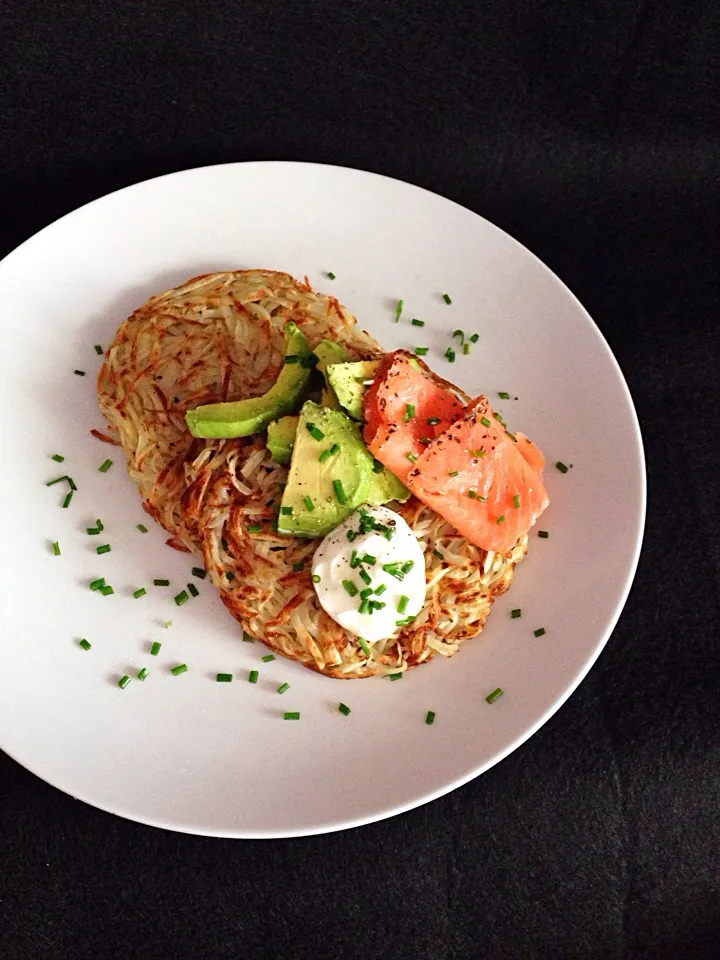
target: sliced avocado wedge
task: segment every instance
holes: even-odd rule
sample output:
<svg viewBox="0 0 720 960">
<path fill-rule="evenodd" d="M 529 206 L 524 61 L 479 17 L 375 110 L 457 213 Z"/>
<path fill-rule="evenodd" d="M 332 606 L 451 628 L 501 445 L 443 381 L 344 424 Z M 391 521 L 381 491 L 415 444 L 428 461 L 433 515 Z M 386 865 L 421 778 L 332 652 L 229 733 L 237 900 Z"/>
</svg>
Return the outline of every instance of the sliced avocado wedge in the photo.
<svg viewBox="0 0 720 960">
<path fill-rule="evenodd" d="M 373 477 L 373 461 L 361 438 L 359 427 L 342 412 L 328 409 L 308 400 L 301 410 L 288 477 L 278 517 L 278 529 L 280 533 L 307 537 L 319 537 L 327 534 L 359 505 L 365 502 Z"/>
<path fill-rule="evenodd" d="M 410 492 L 394 474 L 375 461 L 370 487 L 366 496 L 366 503 L 373 506 L 379 506 L 393 500 L 404 502 L 411 496 Z"/>
<path fill-rule="evenodd" d="M 314 351 L 318 358 L 316 369 L 324 376 L 325 384 L 322 394 L 321 403 L 329 408 L 339 410 L 340 406 L 334 391 L 328 380 L 327 369 L 330 364 L 340 364 L 348 361 L 348 354 L 342 346 L 333 341 L 326 339 L 321 339 L 317 345 Z"/>
<path fill-rule="evenodd" d="M 267 447 L 273 460 L 279 463 L 285 464 L 290 462 L 299 420 L 298 416 L 287 415 L 269 423 L 267 429 Z"/>
<path fill-rule="evenodd" d="M 341 406 L 354 418 L 360 421 L 363 417 L 363 399 L 368 380 L 372 380 L 379 364 L 378 360 L 370 360 L 345 363 L 333 363 L 327 367 L 327 378 Z"/>
<path fill-rule="evenodd" d="M 194 437 L 213 438 L 226 438 L 247 436 L 261 431 L 273 420 L 296 410 L 302 400 L 313 367 L 317 361 L 317 357 L 310 349 L 304 336 L 294 322 L 288 322 L 285 327 L 285 363 L 273 387 L 262 396 L 236 401 L 203 405 L 187 412 L 186 419 L 189 431 Z"/>
</svg>

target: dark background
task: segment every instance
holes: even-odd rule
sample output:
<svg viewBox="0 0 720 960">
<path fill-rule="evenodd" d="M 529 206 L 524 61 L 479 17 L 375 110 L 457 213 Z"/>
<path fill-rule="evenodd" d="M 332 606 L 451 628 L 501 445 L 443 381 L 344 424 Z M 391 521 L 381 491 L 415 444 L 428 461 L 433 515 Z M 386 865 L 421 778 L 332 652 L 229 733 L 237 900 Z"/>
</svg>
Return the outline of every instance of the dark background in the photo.
<svg viewBox="0 0 720 960">
<path fill-rule="evenodd" d="M 350 832 L 292 841 L 232 842 L 171 834 L 116 819 L 60 794 L 0 754 L 0 955 L 9 960 L 44 958 L 247 958 L 251 960 L 461 960 L 465 958 L 693 958 L 720 958 L 720 687 L 718 671 L 718 568 L 719 250 L 715 232 L 720 222 L 720 3 L 660 2 L 368 2 L 34 3 L 0 3 L 0 256 L 73 207 L 135 181 L 195 165 L 250 159 L 302 159 L 360 167 L 408 180 L 455 199 L 509 231 L 546 261 L 583 301 L 602 329 L 628 378 L 644 432 L 649 472 L 648 530 L 636 582 L 620 623 L 596 667 L 559 714 L 510 758 L 454 794 L 400 817 Z"/>
</svg>

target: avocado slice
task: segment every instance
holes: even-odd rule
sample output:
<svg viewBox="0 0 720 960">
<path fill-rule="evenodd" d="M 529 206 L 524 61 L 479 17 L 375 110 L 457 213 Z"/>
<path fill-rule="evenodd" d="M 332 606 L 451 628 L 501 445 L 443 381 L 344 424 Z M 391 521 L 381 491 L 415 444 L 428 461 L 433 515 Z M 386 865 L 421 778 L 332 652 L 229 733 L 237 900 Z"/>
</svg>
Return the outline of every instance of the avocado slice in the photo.
<svg viewBox="0 0 720 960">
<path fill-rule="evenodd" d="M 339 364 L 348 361 L 348 354 L 341 345 L 327 339 L 321 339 L 317 345 L 314 351 L 318 358 L 316 369 L 324 376 L 325 384 L 321 398 L 321 403 L 329 408 L 338 410 L 341 408 L 334 391 L 328 380 L 327 369 L 330 364 Z"/>
<path fill-rule="evenodd" d="M 288 478 L 282 500 L 278 520 L 278 532 L 285 534 L 309 537 L 325 536 L 358 506 L 365 502 L 373 477 L 373 461 L 361 437 L 359 427 L 342 412 L 325 408 L 308 400 L 301 410 Z M 334 446 L 338 448 L 335 453 L 325 456 Z M 333 480 L 340 483 L 338 490 L 333 484 Z"/>
<path fill-rule="evenodd" d="M 273 460 L 279 463 L 285 464 L 290 462 L 299 420 L 298 416 L 287 415 L 268 424 L 267 433 L 267 447 Z"/>
<path fill-rule="evenodd" d="M 246 436 L 262 431 L 271 421 L 295 410 L 300 403 L 309 380 L 312 368 L 317 361 L 316 355 L 311 351 L 304 336 L 294 322 L 288 322 L 284 328 L 285 342 L 285 363 L 273 387 L 261 396 L 237 401 L 207 404 L 186 412 L 186 420 L 189 431 L 194 437 L 213 438 L 226 438 Z"/>
<path fill-rule="evenodd" d="M 327 367 L 327 378 L 330 385 L 333 389 L 341 406 L 354 418 L 360 421 L 363 417 L 363 400 L 368 380 L 372 380 L 379 364 L 378 360 L 370 360 L 345 363 L 333 363 Z"/>
</svg>

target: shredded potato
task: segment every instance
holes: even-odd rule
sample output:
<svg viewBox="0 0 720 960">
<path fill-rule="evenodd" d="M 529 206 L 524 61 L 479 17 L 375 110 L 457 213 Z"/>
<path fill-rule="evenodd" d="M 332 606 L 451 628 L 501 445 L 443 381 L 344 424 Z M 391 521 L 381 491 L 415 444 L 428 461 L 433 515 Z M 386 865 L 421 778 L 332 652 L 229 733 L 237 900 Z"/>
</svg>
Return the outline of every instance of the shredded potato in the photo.
<svg viewBox="0 0 720 960">
<path fill-rule="evenodd" d="M 198 440 L 186 432 L 185 411 L 201 404 L 261 395 L 273 385 L 283 364 L 284 324 L 293 319 L 313 347 L 325 336 L 343 345 L 352 360 L 379 357 L 381 348 L 334 298 L 321 295 L 286 274 L 264 271 L 241 271 L 205 275 L 149 300 L 120 325 L 98 377 L 99 406 L 125 450 L 129 473 L 138 485 L 145 510 L 171 534 L 170 544 L 203 557 L 208 573 L 226 606 L 246 631 L 275 651 L 334 678 L 353 678 L 402 671 L 440 655 L 451 656 L 465 640 L 480 633 L 494 598 L 509 588 L 515 564 L 524 556 L 528 537 L 522 537 L 507 555 L 490 554 L 469 543 L 438 515 L 413 497 L 406 504 L 389 504 L 403 516 L 425 548 L 426 602 L 416 620 L 390 639 L 373 645 L 368 658 L 354 637 L 320 608 L 311 579 L 311 561 L 318 540 L 284 536 L 275 531 L 275 520 L 289 469 L 273 461 L 259 436 L 229 440 Z M 263 532 L 249 534 L 247 527 L 260 524 Z"/>
</svg>

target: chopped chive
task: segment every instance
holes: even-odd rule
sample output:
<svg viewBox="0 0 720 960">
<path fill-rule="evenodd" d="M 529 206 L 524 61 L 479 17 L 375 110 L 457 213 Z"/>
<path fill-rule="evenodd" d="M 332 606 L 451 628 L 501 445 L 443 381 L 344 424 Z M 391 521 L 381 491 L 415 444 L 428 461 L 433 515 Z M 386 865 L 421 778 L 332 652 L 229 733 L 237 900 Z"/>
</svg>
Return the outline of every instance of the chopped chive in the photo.
<svg viewBox="0 0 720 960">
<path fill-rule="evenodd" d="M 430 417 L 425 421 L 429 425 L 436 425 L 440 423 L 440 418 L 436 417 Z"/>
<path fill-rule="evenodd" d="M 303 499 L 304 504 L 307 510 L 311 513 L 314 509 L 314 504 L 311 498 L 306 495 Z"/>
<path fill-rule="evenodd" d="M 284 682 L 277 687 L 277 693 L 279 694 L 283 694 L 288 688 L 289 690 L 289 683 L 285 682 Z"/>
<path fill-rule="evenodd" d="M 377 474 L 384 472 L 385 467 L 381 462 L 374 458 L 373 465 L 373 472 Z"/>
<path fill-rule="evenodd" d="M 394 681 L 398 680 L 402 678 L 403 674 L 402 672 L 398 672 L 389 675 L 389 680 Z"/>
<path fill-rule="evenodd" d="M 415 417 L 415 406 L 407 402 L 403 416 L 403 422 L 408 422 Z"/>
<path fill-rule="evenodd" d="M 443 560 L 444 558 L 442 553 L 436 549 L 433 549 L 433 556 L 437 558 L 438 559 Z"/>
<path fill-rule="evenodd" d="M 497 396 L 501 399 L 510 399 L 510 394 L 506 392 L 499 392 Z"/>
<path fill-rule="evenodd" d="M 365 656 L 369 658 L 371 653 L 370 648 L 366 641 L 362 638 L 358 637 L 357 639 L 360 647 Z"/>
<path fill-rule="evenodd" d="M 328 279 L 334 280 L 335 278 L 336 280 L 336 276 L 333 272 L 329 271 L 328 271 L 326 275 Z"/>
<path fill-rule="evenodd" d="M 204 579 L 206 576 L 206 571 L 202 568 L 196 567 L 191 568 L 191 574 L 200 579 Z"/>
<path fill-rule="evenodd" d="M 170 672 L 174 676 L 180 675 L 188 670 L 187 664 L 179 664 L 173 667 Z"/>
<path fill-rule="evenodd" d="M 539 532 L 538 530 L 538 537 L 541 538 L 545 539 L 549 538 L 549 532 L 544 530 L 540 530 Z"/>
<path fill-rule="evenodd" d="M 292 564 L 292 569 L 294 572 L 298 572 L 304 569 L 304 561 L 298 561 Z"/>
<path fill-rule="evenodd" d="M 418 356 L 426 356 L 429 351 L 429 347 L 420 347 L 418 346 L 413 349 L 414 354 Z"/>
<path fill-rule="evenodd" d="M 555 465 L 558 470 L 562 473 L 564 474 L 568 472 L 568 466 L 562 462 L 558 461 Z"/>
<path fill-rule="evenodd" d="M 350 714 L 351 710 L 346 704 L 340 702 L 338 705 L 338 709 L 342 714 L 346 716 Z"/>
<path fill-rule="evenodd" d="M 297 354 L 293 355 L 284 355 L 284 364 L 293 364 L 299 362 L 300 358 Z"/>
<path fill-rule="evenodd" d="M 398 601 L 396 609 L 398 613 L 403 614 L 405 613 L 409 601 L 409 597 L 405 595 L 401 595 Z"/>
<path fill-rule="evenodd" d="M 143 587 L 136 589 L 133 593 L 134 598 L 139 598 L 145 595 L 147 591 L 144 587 Z"/>
<path fill-rule="evenodd" d="M 384 531 L 383 535 L 386 540 L 391 541 L 395 533 L 395 527 L 389 527 Z"/>
<path fill-rule="evenodd" d="M 428 710 L 426 715 L 425 722 L 428 725 L 432 725 L 434 722 L 436 714 L 433 710 Z"/>
<path fill-rule="evenodd" d="M 255 641 L 253 637 L 249 635 L 246 631 L 242 630 L 242 640 L 243 642 L 254 643 Z"/>
<path fill-rule="evenodd" d="M 138 671 L 137 676 L 137 680 L 144 681 L 149 674 L 149 671 L 145 666 Z"/>
<path fill-rule="evenodd" d="M 63 508 L 67 508 L 72 500 L 73 494 L 72 490 L 67 493 L 64 499 L 62 505 Z"/>
<path fill-rule="evenodd" d="M 469 337 L 469 340 L 473 343 L 477 343 L 477 342 L 479 338 L 479 334 L 475 333 Z"/>
<path fill-rule="evenodd" d="M 186 590 L 183 590 L 173 598 L 176 605 L 180 606 L 186 602 L 190 598 Z"/>
<path fill-rule="evenodd" d="M 159 641 L 154 641 L 151 646 L 150 653 L 153 656 L 157 656 L 159 653 L 162 645 Z"/>
<path fill-rule="evenodd" d="M 98 535 L 101 531 L 97 528 L 86 528 L 86 531 L 87 535 Z"/>
<path fill-rule="evenodd" d="M 504 523 L 505 519 L 505 515 L 501 515 L 496 518 L 496 524 L 500 524 Z"/>
<path fill-rule="evenodd" d="M 259 675 L 259 671 L 255 670 L 251 670 L 248 675 L 248 682 L 256 685 Z"/>
<path fill-rule="evenodd" d="M 387 588 L 386 584 L 383 583 L 378 586 L 374 590 L 375 595 L 380 595 L 385 592 Z"/>
<path fill-rule="evenodd" d="M 385 602 L 372 600 L 371 599 L 370 604 L 372 610 L 385 608 L 386 604 Z"/>
<path fill-rule="evenodd" d="M 361 567 L 359 571 L 359 576 L 361 580 L 365 583 L 369 585 L 371 582 L 371 578 L 369 574 Z"/>
<path fill-rule="evenodd" d="M 401 581 L 404 579 L 404 575 L 400 569 L 399 563 L 393 562 L 394 563 L 384 564 L 382 567 L 383 571 L 389 574 L 395 578 Z"/>
<path fill-rule="evenodd" d="M 456 356 L 455 352 L 452 348 L 448 347 L 444 355 L 450 364 L 455 361 Z"/>
<path fill-rule="evenodd" d="M 85 376 L 85 371 L 84 371 L 77 369 L 73 371 L 74 373 L 75 374 L 79 376 Z"/>
<path fill-rule="evenodd" d="M 465 342 L 463 345 L 463 355 L 469 355 L 470 351 L 470 346 L 469 342 Z"/>
<path fill-rule="evenodd" d="M 459 471 L 457 470 L 452 470 L 454 471 L 449 471 L 448 476 L 451 477 L 455 477 L 459 475 Z"/>
<path fill-rule="evenodd" d="M 453 339 L 458 339 L 458 337 L 461 343 L 462 343 L 464 339 L 464 334 L 462 330 L 458 329 L 457 329 L 453 331 L 452 335 Z"/>
<path fill-rule="evenodd" d="M 105 584 L 105 577 L 99 578 L 90 582 L 89 587 L 90 590 L 95 591 L 101 589 Z"/>
<path fill-rule="evenodd" d="M 319 441 L 325 438 L 325 434 L 311 422 L 306 423 L 306 428 L 315 441 Z"/>
<path fill-rule="evenodd" d="M 503 691 L 501 688 L 497 688 L 493 691 L 485 698 L 487 703 L 491 704 L 495 702 L 499 697 L 503 695 Z"/>
<path fill-rule="evenodd" d="M 411 463 L 415 463 L 417 460 L 417 456 L 412 452 L 407 452 L 406 457 Z"/>
<path fill-rule="evenodd" d="M 328 460 L 331 454 L 330 451 L 330 447 L 321 453 L 319 457 L 319 461 L 322 465 Z"/>
<path fill-rule="evenodd" d="M 367 599 L 363 599 L 360 604 L 358 608 L 358 613 L 365 615 L 365 614 L 369 614 L 373 612 L 368 600 Z"/>
<path fill-rule="evenodd" d="M 59 454 L 53 454 L 51 457 L 52 460 L 56 462 L 60 463 L 64 461 L 65 457 Z"/>
<path fill-rule="evenodd" d="M 118 680 L 118 685 L 121 689 L 125 689 L 130 682 L 130 679 L 128 675 L 124 675 Z"/>
<path fill-rule="evenodd" d="M 400 299 L 396 303 L 394 322 L 398 322 L 402 312 L 404 304 L 404 300 Z"/>
<path fill-rule="evenodd" d="M 447 293 L 443 293 L 442 297 L 445 303 L 449 305 L 452 302 L 450 297 Z"/>
<path fill-rule="evenodd" d="M 217 673 L 216 676 L 216 682 L 232 682 L 233 676 L 231 673 Z"/>
<path fill-rule="evenodd" d="M 367 553 L 361 558 L 361 563 L 368 565 L 374 565 L 376 562 L 376 557 Z"/>
<path fill-rule="evenodd" d="M 329 452 L 331 456 L 333 456 L 340 452 L 341 446 L 337 443 L 333 443 L 333 444 L 330 448 Z"/>
<path fill-rule="evenodd" d="M 267 654 L 261 658 L 263 662 L 267 663 L 275 660 L 275 656 L 272 654 Z"/>
<path fill-rule="evenodd" d="M 373 593 L 373 588 L 369 587 L 364 588 L 366 589 L 361 590 L 359 595 L 362 600 L 368 599 Z"/>
<path fill-rule="evenodd" d="M 409 573 L 413 568 L 415 564 L 414 560 L 409 560 L 402 563 L 401 568 L 402 573 L 405 574 Z"/>
<path fill-rule="evenodd" d="M 90 650 L 92 645 L 91 644 L 87 639 L 80 639 L 79 642 L 79 646 L 86 651 Z"/>
<path fill-rule="evenodd" d="M 347 530 L 346 536 L 347 540 L 351 542 L 355 540 L 357 536 L 357 532 L 351 530 Z"/>
<path fill-rule="evenodd" d="M 111 459 L 107 459 L 98 467 L 98 471 L 103 473 L 107 472 L 112 465 L 113 461 Z"/>
<path fill-rule="evenodd" d="M 262 524 L 251 524 L 246 527 L 248 533 L 258 533 L 262 531 Z"/>
<path fill-rule="evenodd" d="M 200 594 L 198 590 L 192 582 L 187 582 L 187 588 L 192 597 L 196 597 Z"/>
<path fill-rule="evenodd" d="M 112 595 L 114 592 L 113 587 L 109 585 L 105 585 L 99 588 L 100 593 L 104 596 Z"/>
<path fill-rule="evenodd" d="M 235 575 L 232 571 L 228 571 L 225 575 L 228 581 L 231 582 L 235 579 Z"/>
<path fill-rule="evenodd" d="M 316 584 L 321 582 L 321 579 L 319 575 L 314 574 L 313 573 L 312 578 L 313 583 L 317 583 Z"/>
<path fill-rule="evenodd" d="M 146 533 L 148 532 L 148 528 L 143 524 L 139 522 L 136 526 L 136 528 L 139 532 Z"/>
<path fill-rule="evenodd" d="M 97 519 L 96 522 L 96 529 L 101 532 L 104 530 L 104 526 L 101 520 L 102 519 Z"/>
<path fill-rule="evenodd" d="M 518 494 L 515 494 L 513 498 L 513 506 L 515 509 L 519 509 L 520 505 L 520 498 Z"/>
<path fill-rule="evenodd" d="M 281 514 L 286 515 L 292 515 L 293 511 L 293 509 L 294 508 L 285 506 L 280 509 Z"/>
<path fill-rule="evenodd" d="M 521 608 L 518 608 L 511 610 L 511 618 L 516 619 L 521 617 L 522 613 L 522 612 Z"/>
<path fill-rule="evenodd" d="M 484 458 L 485 456 L 485 451 L 483 447 L 479 447 L 481 448 L 470 449 L 469 453 L 470 452 L 473 457 Z"/>
<path fill-rule="evenodd" d="M 538 628 L 533 632 L 535 637 L 539 637 L 544 635 L 547 633 L 546 632 L 545 628 Z"/>
<path fill-rule="evenodd" d="M 300 720 L 300 712 L 293 711 L 291 712 L 283 712 L 283 720 Z"/>
<path fill-rule="evenodd" d="M 47 486 L 51 486 L 56 484 L 65 480 L 69 481 L 69 477 L 67 475 L 63 475 L 54 479 L 50 481 L 45 484 Z"/>
<path fill-rule="evenodd" d="M 347 579 L 342 581 L 342 584 L 347 593 L 352 597 L 356 596 L 358 592 L 357 588 L 353 582 Z"/>
<path fill-rule="evenodd" d="M 471 499 L 477 499 L 477 493 L 474 489 L 469 489 L 467 492 L 467 497 Z"/>
<path fill-rule="evenodd" d="M 360 564 L 360 558 L 358 554 L 357 550 L 353 549 L 351 554 L 350 565 L 352 569 L 356 569 Z"/>
<path fill-rule="evenodd" d="M 486 427 L 490 427 L 491 425 L 491 421 L 487 418 L 482 416 L 481 421 L 480 421 L 482 425 Z"/>
<path fill-rule="evenodd" d="M 341 505 L 345 505 L 347 502 L 347 498 L 343 486 L 342 481 L 338 479 L 334 479 L 332 483 L 336 498 Z"/>
<path fill-rule="evenodd" d="M 102 355 L 103 351 L 103 347 L 99 344 L 95 344 L 94 347 L 96 354 L 101 355 Z"/>
<path fill-rule="evenodd" d="M 104 554 L 111 551 L 111 546 L 108 544 L 97 546 L 96 551 L 97 554 Z"/>
<path fill-rule="evenodd" d="M 425 323 L 424 321 L 416 318 L 412 318 L 411 323 L 413 326 L 420 327 L 424 327 Z"/>
</svg>

